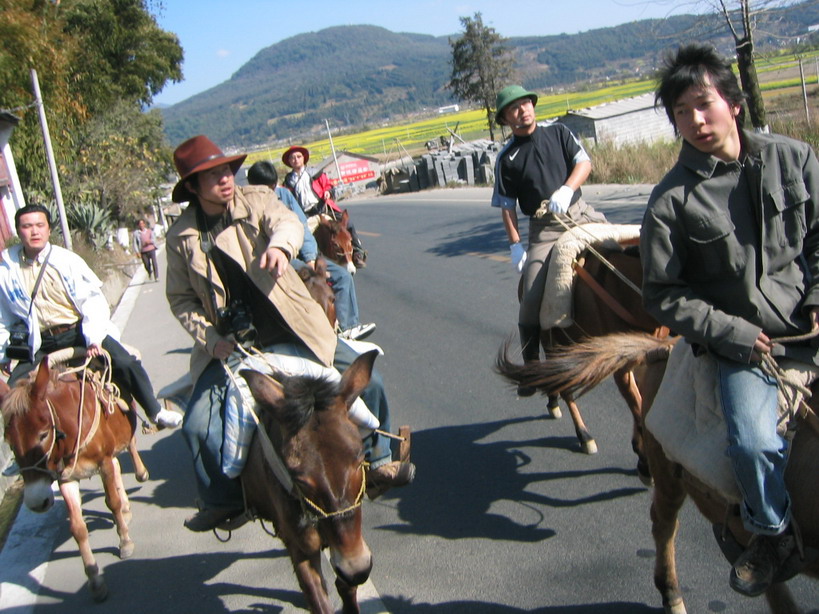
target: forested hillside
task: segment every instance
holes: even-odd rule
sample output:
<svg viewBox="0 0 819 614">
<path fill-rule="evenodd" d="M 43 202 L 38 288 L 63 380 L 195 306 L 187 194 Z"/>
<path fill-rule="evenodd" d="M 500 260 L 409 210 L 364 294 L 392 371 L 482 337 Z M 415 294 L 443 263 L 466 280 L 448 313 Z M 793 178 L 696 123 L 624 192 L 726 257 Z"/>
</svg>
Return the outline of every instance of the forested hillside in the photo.
<svg viewBox="0 0 819 614">
<path fill-rule="evenodd" d="M 335 127 L 377 125 L 386 120 L 454 102 L 446 85 L 449 79 L 451 52 L 448 37 L 391 32 L 377 26 L 338 26 L 296 36 L 263 49 L 226 82 L 162 111 L 170 143 L 175 144 L 194 134 L 206 133 L 223 146 L 247 147 L 323 131 L 325 118 Z M 660 20 L 646 20 L 570 35 L 510 38 L 507 44 L 516 57 L 517 74 L 509 77 L 535 90 L 644 75 L 653 71 L 663 50 L 691 40 L 710 41 L 726 54 L 733 54 L 733 42 L 723 20 L 717 16 L 699 17 L 689 15 Z M 771 50 L 794 41 L 775 37 L 805 35 L 808 26 L 819 23 L 819 3 L 812 0 L 801 5 L 799 9 L 775 14 L 757 30 L 757 49 Z"/>
</svg>

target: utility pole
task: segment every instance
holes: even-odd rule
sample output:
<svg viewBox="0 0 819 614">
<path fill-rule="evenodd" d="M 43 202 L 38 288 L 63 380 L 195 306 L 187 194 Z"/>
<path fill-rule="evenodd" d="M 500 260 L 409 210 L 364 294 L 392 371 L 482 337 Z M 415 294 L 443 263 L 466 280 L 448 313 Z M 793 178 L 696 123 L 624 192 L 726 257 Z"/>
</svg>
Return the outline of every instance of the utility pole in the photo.
<svg viewBox="0 0 819 614">
<path fill-rule="evenodd" d="M 60 216 L 60 221 L 65 247 L 70 250 L 73 249 L 71 237 L 67 222 L 59 178 L 52 148 L 50 136 L 36 70 L 31 69 L 30 73 L 35 96 L 35 103 L 38 111 L 49 168 L 55 194 L 55 198 Z"/>
</svg>

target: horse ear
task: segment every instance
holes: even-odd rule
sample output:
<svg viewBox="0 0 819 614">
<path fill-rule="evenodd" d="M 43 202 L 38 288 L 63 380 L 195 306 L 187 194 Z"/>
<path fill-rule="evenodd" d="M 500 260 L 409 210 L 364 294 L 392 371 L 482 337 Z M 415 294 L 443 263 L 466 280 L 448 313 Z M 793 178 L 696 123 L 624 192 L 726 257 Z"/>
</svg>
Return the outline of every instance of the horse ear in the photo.
<svg viewBox="0 0 819 614">
<path fill-rule="evenodd" d="M 322 257 L 318 256 L 315 262 L 315 271 L 320 274 L 321 274 L 322 278 L 326 277 L 327 269 L 327 264 L 326 260 Z"/>
<path fill-rule="evenodd" d="M 284 400 L 284 392 L 281 384 L 269 376 L 253 370 L 247 369 L 243 369 L 238 372 L 247 382 L 250 390 L 255 400 L 261 405 L 265 407 L 275 407 Z"/>
<path fill-rule="evenodd" d="M 341 396 L 344 400 L 347 408 L 349 409 L 356 398 L 360 396 L 369 383 L 371 379 L 374 361 L 378 355 L 378 350 L 372 350 L 359 356 L 343 374 L 342 379 L 340 384 Z"/>
<path fill-rule="evenodd" d="M 340 223 L 345 227 L 349 226 L 348 225 L 349 215 L 348 210 L 344 209 L 342 212 L 342 217 L 341 215 Z"/>
<path fill-rule="evenodd" d="M 41 401 L 45 400 L 50 379 L 50 371 L 47 359 L 42 359 L 40 363 L 37 372 L 30 390 L 30 395 L 32 399 L 36 399 Z"/>
</svg>

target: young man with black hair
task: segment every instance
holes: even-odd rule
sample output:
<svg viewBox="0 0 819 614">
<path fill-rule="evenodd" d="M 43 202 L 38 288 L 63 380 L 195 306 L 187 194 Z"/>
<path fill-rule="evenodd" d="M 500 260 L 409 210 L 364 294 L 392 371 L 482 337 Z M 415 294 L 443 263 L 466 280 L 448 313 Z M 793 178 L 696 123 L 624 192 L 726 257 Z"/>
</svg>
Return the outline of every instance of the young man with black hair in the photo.
<svg viewBox="0 0 819 614">
<path fill-rule="evenodd" d="M 798 335 L 816 329 L 819 321 L 819 164 L 810 145 L 778 135 L 759 134 L 742 129 L 744 97 L 729 63 L 708 46 L 691 43 L 669 55 L 660 73 L 656 96 L 683 141 L 678 161 L 653 191 L 642 225 L 643 299 L 647 310 L 662 324 L 685 337 L 697 354 L 707 352 L 715 359 L 720 403 L 728 429 L 727 450 L 742 497 L 741 511 L 744 527 L 754 535 L 746 551 L 732 564 L 730 586 L 746 596 L 760 595 L 775 581 L 784 581 L 783 568 L 796 555 L 790 501 L 784 479 L 788 443 L 777 434 L 777 382 L 761 366 L 764 355 L 784 356 L 809 364 L 819 364 L 816 345 L 807 342 L 779 345 L 771 339 Z"/>
</svg>

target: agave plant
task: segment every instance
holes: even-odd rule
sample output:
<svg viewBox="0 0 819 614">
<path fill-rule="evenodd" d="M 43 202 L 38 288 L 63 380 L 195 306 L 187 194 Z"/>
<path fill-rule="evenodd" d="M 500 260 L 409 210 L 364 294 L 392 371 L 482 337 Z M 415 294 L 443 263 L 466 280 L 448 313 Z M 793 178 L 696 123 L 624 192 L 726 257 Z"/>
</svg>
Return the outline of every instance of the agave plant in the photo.
<svg viewBox="0 0 819 614">
<path fill-rule="evenodd" d="M 66 214 L 69 226 L 73 232 L 84 236 L 93 247 L 98 250 L 104 248 L 114 227 L 114 223 L 109 210 L 105 209 L 94 203 L 79 202 L 70 204 L 66 208 Z"/>
</svg>

